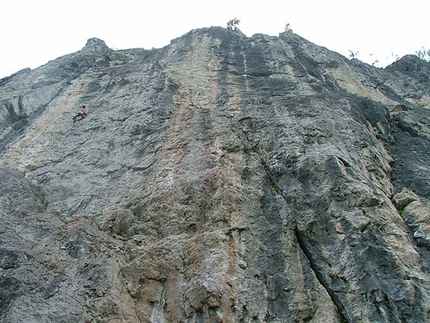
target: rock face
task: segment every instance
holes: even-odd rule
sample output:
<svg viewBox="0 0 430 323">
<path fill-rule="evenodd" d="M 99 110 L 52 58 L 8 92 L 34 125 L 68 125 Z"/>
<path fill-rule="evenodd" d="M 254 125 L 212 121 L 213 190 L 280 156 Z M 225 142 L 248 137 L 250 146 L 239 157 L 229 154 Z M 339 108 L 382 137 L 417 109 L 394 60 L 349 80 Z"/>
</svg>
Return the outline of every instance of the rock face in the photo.
<svg viewBox="0 0 430 323">
<path fill-rule="evenodd" d="M 0 81 L 0 322 L 157 322 L 429 322 L 430 314 L 430 65 L 410 55 L 383 70 L 347 58 L 311 43 L 289 31 L 276 37 L 258 34 L 248 38 L 237 30 L 211 28 L 194 30 L 161 49 L 112 51 L 100 40 L 91 38 L 81 51 L 58 58 L 34 70 L 24 70 Z M 73 124 L 72 118 L 83 104 L 91 109 L 86 119 Z"/>
</svg>

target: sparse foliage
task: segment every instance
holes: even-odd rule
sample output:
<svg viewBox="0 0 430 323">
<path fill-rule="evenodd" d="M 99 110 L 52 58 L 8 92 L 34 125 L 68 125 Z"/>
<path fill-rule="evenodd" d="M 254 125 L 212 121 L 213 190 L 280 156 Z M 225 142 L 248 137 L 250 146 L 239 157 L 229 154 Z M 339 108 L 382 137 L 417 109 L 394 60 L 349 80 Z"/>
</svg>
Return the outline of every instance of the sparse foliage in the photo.
<svg viewBox="0 0 430 323">
<path fill-rule="evenodd" d="M 422 60 L 428 62 L 430 61 L 430 49 L 425 49 L 423 46 L 421 49 L 415 52 L 415 55 Z"/>
<path fill-rule="evenodd" d="M 349 50 L 350 55 L 349 56 L 350 58 L 354 58 L 358 56 L 360 54 L 358 53 L 360 52 L 356 51 Z"/>
<path fill-rule="evenodd" d="M 400 56 L 392 52 L 391 55 L 392 61 L 394 58 L 394 61 L 398 61 L 400 58 Z"/>
<path fill-rule="evenodd" d="M 292 32 L 292 29 L 289 23 L 286 23 L 284 31 L 287 32 Z"/>
<path fill-rule="evenodd" d="M 238 26 L 240 22 L 241 21 L 236 18 L 233 19 L 227 22 L 227 29 L 235 30 L 237 28 L 237 24 Z"/>
<path fill-rule="evenodd" d="M 368 55 L 371 57 L 372 61 L 372 66 L 378 66 L 376 65 L 380 62 L 379 61 L 375 56 L 374 58 L 374 54 L 372 53 Z"/>
</svg>

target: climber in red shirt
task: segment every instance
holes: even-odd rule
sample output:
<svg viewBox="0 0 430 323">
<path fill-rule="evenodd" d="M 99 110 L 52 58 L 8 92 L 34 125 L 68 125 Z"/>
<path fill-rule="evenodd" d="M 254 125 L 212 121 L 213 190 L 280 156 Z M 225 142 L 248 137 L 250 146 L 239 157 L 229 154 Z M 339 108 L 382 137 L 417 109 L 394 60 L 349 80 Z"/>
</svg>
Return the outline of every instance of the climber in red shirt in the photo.
<svg viewBox="0 0 430 323">
<path fill-rule="evenodd" d="M 85 118 L 88 114 L 89 113 L 89 109 L 84 105 L 83 105 L 80 112 L 73 118 L 73 122 L 79 121 Z"/>
</svg>

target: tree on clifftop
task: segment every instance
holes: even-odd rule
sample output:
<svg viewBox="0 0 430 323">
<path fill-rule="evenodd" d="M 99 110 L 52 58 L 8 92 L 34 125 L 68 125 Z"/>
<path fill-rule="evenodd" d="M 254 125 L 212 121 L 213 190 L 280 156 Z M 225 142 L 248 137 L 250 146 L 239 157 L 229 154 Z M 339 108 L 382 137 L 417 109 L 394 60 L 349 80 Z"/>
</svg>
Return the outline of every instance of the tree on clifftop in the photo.
<svg viewBox="0 0 430 323">
<path fill-rule="evenodd" d="M 240 22 L 241 21 L 236 18 L 233 19 L 227 22 L 227 29 L 235 30 L 237 26 Z"/>
<path fill-rule="evenodd" d="M 427 48 L 423 47 L 421 49 L 415 52 L 415 55 L 422 60 L 428 62 L 430 62 L 430 49 L 425 49 Z"/>
</svg>

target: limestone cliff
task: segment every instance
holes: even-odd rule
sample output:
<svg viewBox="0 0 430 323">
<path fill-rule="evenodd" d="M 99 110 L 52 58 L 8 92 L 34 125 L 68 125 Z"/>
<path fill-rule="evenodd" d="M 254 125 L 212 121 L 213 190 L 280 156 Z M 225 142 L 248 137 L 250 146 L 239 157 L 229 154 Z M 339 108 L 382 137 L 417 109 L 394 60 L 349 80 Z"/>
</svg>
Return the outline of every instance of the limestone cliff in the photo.
<svg viewBox="0 0 430 323">
<path fill-rule="evenodd" d="M 276 37 L 259 34 L 249 38 L 239 32 L 218 28 L 192 30 L 161 49 L 110 50 L 100 39 L 90 39 L 82 50 L 56 59 L 34 70 L 24 70 L 0 81 L 0 322 L 158 322 L 428 322 L 430 318 L 430 65 L 411 55 L 382 70 L 317 46 L 289 31 Z M 91 109 L 86 119 L 73 124 L 72 118 L 83 104 Z"/>
</svg>

